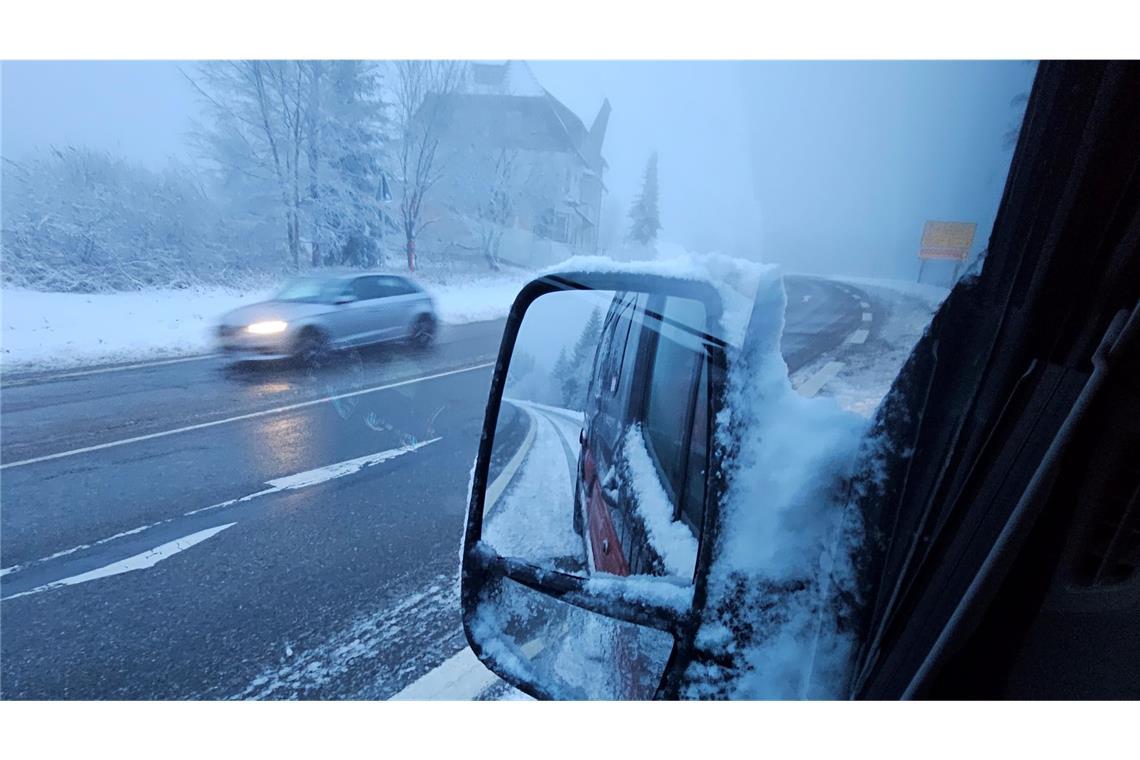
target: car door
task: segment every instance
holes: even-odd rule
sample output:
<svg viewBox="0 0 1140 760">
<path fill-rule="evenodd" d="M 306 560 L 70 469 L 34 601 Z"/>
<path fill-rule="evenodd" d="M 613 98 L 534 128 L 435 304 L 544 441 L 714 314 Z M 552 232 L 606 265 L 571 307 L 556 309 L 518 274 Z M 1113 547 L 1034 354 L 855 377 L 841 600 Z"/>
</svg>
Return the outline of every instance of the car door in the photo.
<svg viewBox="0 0 1140 760">
<path fill-rule="evenodd" d="M 339 344 L 348 346 L 365 344 L 373 341 L 380 330 L 376 313 L 380 291 L 374 275 L 355 277 L 348 283 L 346 294 L 352 296 L 354 300 L 339 307 L 336 317 L 336 328 L 337 334 L 333 337 Z"/>
<path fill-rule="evenodd" d="M 377 295 L 374 312 L 377 330 L 371 340 L 397 340 L 407 336 L 412 322 L 414 308 L 418 300 L 418 291 L 402 278 L 392 276 L 382 275 L 374 277 Z"/>
</svg>

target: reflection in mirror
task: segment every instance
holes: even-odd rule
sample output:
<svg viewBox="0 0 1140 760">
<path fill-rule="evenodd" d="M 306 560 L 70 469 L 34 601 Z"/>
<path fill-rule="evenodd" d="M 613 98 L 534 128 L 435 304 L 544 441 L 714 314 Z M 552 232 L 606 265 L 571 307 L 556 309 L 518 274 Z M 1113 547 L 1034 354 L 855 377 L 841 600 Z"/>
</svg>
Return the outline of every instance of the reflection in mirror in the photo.
<svg viewBox="0 0 1140 760">
<path fill-rule="evenodd" d="M 494 657 L 531 683 L 542 684 L 546 697 L 557 699 L 652 699 L 661 680 L 672 650 L 673 637 L 668 633 L 603 616 L 563 602 L 503 577 L 485 590 L 488 594 L 472 627 L 480 641 L 489 642 Z"/>
<path fill-rule="evenodd" d="M 705 343 L 706 311 L 700 301 L 670 296 L 608 291 L 558 291 L 539 296 L 526 312 L 512 354 L 494 439 L 484 506 L 483 540 L 499 554 L 582 577 L 600 574 L 669 576 L 689 583 L 693 577 L 705 504 L 709 449 L 710 367 Z"/>
</svg>

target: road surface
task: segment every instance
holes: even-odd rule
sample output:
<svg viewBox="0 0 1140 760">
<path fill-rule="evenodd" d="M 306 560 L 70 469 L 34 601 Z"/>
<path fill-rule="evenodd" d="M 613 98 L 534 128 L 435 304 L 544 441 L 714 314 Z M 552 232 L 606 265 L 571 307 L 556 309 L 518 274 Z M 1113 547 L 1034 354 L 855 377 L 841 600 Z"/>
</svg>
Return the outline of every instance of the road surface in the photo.
<svg viewBox="0 0 1140 760">
<path fill-rule="evenodd" d="M 50 699 L 388 698 L 465 649 L 458 608 L 458 561 L 467 486 L 503 322 L 446 327 L 431 350 L 394 347 L 351 353 L 316 371 L 271 365 L 236 370 L 219 358 L 2 379 L 0 402 L 0 697 Z M 866 296 L 852 287 L 806 278 L 789 278 L 783 351 L 792 372 L 870 328 Z"/>
</svg>

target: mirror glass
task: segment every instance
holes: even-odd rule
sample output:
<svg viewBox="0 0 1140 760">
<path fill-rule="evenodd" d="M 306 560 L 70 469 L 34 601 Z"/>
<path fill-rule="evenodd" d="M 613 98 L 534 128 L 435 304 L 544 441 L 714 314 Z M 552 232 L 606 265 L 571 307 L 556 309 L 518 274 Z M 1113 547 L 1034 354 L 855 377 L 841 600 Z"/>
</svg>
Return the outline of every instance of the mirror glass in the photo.
<svg viewBox="0 0 1140 760">
<path fill-rule="evenodd" d="M 484 589 L 486 596 L 472 622 L 474 632 L 492 656 L 518 678 L 540 685 L 552 699 L 578 699 L 633 700 L 652 699 L 662 679 L 673 645 L 672 634 L 587 611 L 505 578 L 501 578 Z"/>
<path fill-rule="evenodd" d="M 501 555 L 582 577 L 650 575 L 687 583 L 693 578 L 705 504 L 709 449 L 710 373 L 706 343 L 706 308 L 699 300 L 637 292 L 559 291 L 539 296 L 526 311 L 512 355 L 494 439 L 484 506 L 482 540 Z"/>
</svg>

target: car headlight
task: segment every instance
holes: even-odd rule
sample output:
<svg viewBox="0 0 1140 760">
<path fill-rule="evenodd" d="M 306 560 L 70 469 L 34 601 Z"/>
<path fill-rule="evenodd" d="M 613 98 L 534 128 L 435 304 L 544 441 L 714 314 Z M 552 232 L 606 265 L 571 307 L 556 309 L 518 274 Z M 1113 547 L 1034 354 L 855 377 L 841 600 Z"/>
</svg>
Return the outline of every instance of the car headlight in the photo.
<svg viewBox="0 0 1140 760">
<path fill-rule="evenodd" d="M 286 331 L 287 323 L 279 320 L 259 321 L 249 325 L 246 329 L 251 334 L 263 335 L 276 334 Z"/>
</svg>

